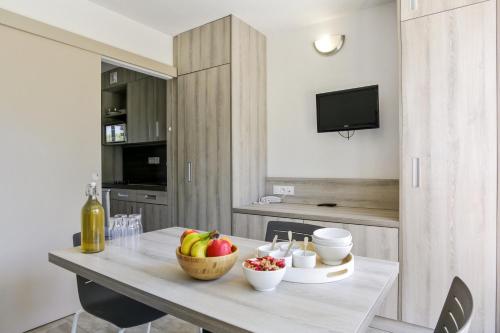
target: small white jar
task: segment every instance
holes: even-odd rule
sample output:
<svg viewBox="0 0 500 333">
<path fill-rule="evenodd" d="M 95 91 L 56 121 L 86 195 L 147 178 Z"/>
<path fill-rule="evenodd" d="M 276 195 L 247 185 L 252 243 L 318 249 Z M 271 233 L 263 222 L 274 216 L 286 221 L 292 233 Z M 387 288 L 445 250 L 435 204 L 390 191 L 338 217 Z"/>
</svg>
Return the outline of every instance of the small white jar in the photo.
<svg viewBox="0 0 500 333">
<path fill-rule="evenodd" d="M 298 250 L 300 251 L 295 251 L 293 254 L 293 267 L 302 268 L 314 268 L 316 264 L 316 254 L 314 251 L 310 251 Z"/>
</svg>

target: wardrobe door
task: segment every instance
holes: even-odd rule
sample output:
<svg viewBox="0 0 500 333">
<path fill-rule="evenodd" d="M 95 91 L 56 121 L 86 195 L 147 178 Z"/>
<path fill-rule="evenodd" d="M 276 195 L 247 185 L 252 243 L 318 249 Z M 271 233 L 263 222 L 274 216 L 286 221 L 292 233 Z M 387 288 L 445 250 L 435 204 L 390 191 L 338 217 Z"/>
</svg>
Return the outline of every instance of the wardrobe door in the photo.
<svg viewBox="0 0 500 333">
<path fill-rule="evenodd" d="M 231 217 L 230 160 L 231 156 L 230 145 L 230 64 L 208 69 L 178 77 L 178 126 L 179 130 L 178 143 L 178 216 L 179 225 L 204 230 L 216 229 L 227 234 L 231 234 Z"/>
<path fill-rule="evenodd" d="M 436 13 L 457 8 L 484 1 L 485 0 L 401 0 L 400 7 L 401 5 L 401 19 L 406 20 Z"/>
<path fill-rule="evenodd" d="M 454 275 L 463 278 L 474 296 L 474 313 L 471 332 L 495 332 L 496 209 L 497 159 L 496 132 L 496 106 L 495 1 L 487 1 L 482 3 L 432 15 L 402 23 L 402 169 L 401 173 L 402 267 L 402 320 L 434 328 Z"/>
</svg>

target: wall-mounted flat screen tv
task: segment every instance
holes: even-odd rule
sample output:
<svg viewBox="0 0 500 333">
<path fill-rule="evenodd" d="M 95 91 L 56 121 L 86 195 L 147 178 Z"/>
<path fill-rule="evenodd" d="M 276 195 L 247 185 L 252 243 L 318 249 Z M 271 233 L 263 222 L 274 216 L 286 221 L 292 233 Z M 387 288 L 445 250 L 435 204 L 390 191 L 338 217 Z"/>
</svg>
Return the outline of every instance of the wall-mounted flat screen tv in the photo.
<svg viewBox="0 0 500 333">
<path fill-rule="evenodd" d="M 358 88 L 324 93 L 316 95 L 317 116 L 317 132 L 327 132 L 379 128 L 379 108 L 378 85 L 375 85 Z"/>
</svg>

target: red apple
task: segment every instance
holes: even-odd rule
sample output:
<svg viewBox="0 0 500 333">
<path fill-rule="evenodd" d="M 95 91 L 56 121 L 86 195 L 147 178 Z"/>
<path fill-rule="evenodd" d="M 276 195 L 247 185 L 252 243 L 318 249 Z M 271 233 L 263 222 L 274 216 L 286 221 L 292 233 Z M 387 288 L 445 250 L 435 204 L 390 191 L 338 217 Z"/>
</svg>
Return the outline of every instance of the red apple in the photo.
<svg viewBox="0 0 500 333">
<path fill-rule="evenodd" d="M 184 231 L 180 238 L 180 243 L 182 244 L 183 241 L 186 236 L 192 233 L 197 233 L 199 232 L 193 229 L 188 229 Z"/>
<path fill-rule="evenodd" d="M 232 253 L 232 246 L 230 242 L 224 239 L 214 239 L 210 241 L 206 250 L 206 255 L 207 257 L 211 257 L 224 256 Z"/>
</svg>

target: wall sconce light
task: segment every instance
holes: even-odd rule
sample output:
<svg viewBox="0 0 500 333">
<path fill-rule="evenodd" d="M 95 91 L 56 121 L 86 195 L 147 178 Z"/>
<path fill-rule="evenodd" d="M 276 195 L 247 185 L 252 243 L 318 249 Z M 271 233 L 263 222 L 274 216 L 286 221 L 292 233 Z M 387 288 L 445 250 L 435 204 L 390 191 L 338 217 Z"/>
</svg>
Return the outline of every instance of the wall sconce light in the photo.
<svg viewBox="0 0 500 333">
<path fill-rule="evenodd" d="M 320 54 L 325 55 L 331 55 L 335 54 L 340 51 L 344 43 L 345 39 L 345 35 L 326 35 L 321 38 L 313 42 L 315 48 Z"/>
</svg>

